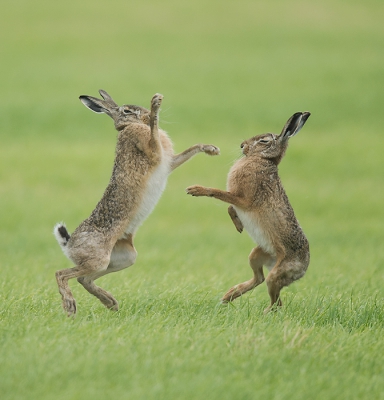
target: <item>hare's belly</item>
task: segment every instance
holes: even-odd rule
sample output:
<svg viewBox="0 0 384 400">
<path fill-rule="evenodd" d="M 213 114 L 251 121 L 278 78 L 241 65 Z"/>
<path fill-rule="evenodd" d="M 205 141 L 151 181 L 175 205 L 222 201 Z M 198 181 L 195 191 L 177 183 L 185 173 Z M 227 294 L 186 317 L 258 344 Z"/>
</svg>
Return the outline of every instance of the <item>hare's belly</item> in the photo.
<svg viewBox="0 0 384 400">
<path fill-rule="evenodd" d="M 152 174 L 149 178 L 146 187 L 141 203 L 139 207 L 138 211 L 130 222 L 128 226 L 125 231 L 125 235 L 126 234 L 134 233 L 149 215 L 153 210 L 160 198 L 166 186 L 168 176 L 170 172 L 170 161 L 168 158 L 164 158 L 162 162 Z"/>
<path fill-rule="evenodd" d="M 273 246 L 267 234 L 263 230 L 257 218 L 253 213 L 242 210 L 236 207 L 234 207 L 240 220 L 242 223 L 245 229 L 253 240 L 265 251 L 274 256 L 275 251 Z"/>
</svg>

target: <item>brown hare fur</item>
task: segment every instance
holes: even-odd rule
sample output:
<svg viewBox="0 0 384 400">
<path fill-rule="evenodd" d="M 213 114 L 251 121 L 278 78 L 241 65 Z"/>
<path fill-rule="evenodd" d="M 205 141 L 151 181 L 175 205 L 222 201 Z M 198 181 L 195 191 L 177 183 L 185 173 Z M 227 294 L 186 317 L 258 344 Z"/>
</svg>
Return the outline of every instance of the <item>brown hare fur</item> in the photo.
<svg viewBox="0 0 384 400">
<path fill-rule="evenodd" d="M 282 305 L 280 294 L 281 289 L 302 277 L 306 272 L 310 259 L 309 244 L 296 218 L 292 207 L 285 192 L 278 174 L 278 166 L 286 151 L 289 139 L 298 133 L 310 115 L 310 112 L 296 112 L 287 122 L 280 135 L 269 133 L 253 137 L 243 142 L 241 146 L 244 157 L 237 161 L 230 170 L 227 181 L 227 191 L 195 185 L 187 188 L 187 193 L 193 196 L 202 196 L 213 197 L 230 204 L 228 212 L 237 230 L 241 233 L 244 228 L 258 245 L 251 252 L 249 256 L 249 262 L 254 274 L 253 278 L 231 288 L 222 298 L 223 304 L 231 301 L 257 286 L 265 280 L 263 270 L 264 265 L 269 271 L 266 281 L 271 302 L 265 313 L 273 307 Z"/>
<path fill-rule="evenodd" d="M 76 314 L 76 303 L 68 284 L 69 279 L 76 278 L 88 292 L 95 296 L 109 309 L 118 311 L 118 303 L 112 295 L 96 285 L 93 281 L 107 274 L 127 268 L 135 262 L 137 253 L 132 241 L 136 231 L 155 206 L 164 190 L 168 175 L 176 168 L 199 152 L 204 152 L 209 155 L 219 155 L 219 149 L 212 145 L 196 144 L 178 155 L 174 154 L 171 140 L 165 132 L 158 127 L 158 114 L 163 97 L 160 93 L 153 96 L 150 110 L 134 105 L 118 106 L 105 91 L 99 90 L 102 99 L 86 96 L 79 96 L 82 103 L 91 110 L 97 113 L 105 113 L 113 119 L 118 135 L 113 171 L 108 185 L 101 199 L 89 217 L 82 222 L 70 236 L 63 223 L 55 225 L 54 233 L 65 255 L 74 263 L 76 267 L 57 271 L 56 276 L 63 307 L 69 316 Z"/>
</svg>

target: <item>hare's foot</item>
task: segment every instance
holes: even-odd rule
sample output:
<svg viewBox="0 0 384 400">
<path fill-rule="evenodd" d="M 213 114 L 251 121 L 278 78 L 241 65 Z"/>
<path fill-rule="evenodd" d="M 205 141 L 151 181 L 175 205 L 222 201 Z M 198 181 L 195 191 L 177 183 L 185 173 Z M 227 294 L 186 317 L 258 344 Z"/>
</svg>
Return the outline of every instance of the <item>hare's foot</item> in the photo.
<svg viewBox="0 0 384 400">
<path fill-rule="evenodd" d="M 119 311 L 119 304 L 116 299 L 112 296 L 108 299 L 108 304 L 107 304 L 102 301 L 103 304 L 112 311 Z"/>
<path fill-rule="evenodd" d="M 163 95 L 162 95 L 158 93 L 152 97 L 151 104 L 151 111 L 156 114 L 158 114 L 159 109 L 163 99 Z"/>
<path fill-rule="evenodd" d="M 235 286 L 229 289 L 222 298 L 221 301 L 222 304 L 226 304 L 232 301 L 242 295 L 242 293 L 238 288 L 239 285 L 235 285 Z"/>
<path fill-rule="evenodd" d="M 76 302 L 74 298 L 73 297 L 63 296 L 62 303 L 63 308 L 65 312 L 66 312 L 68 317 L 74 316 L 76 313 Z"/>
<path fill-rule="evenodd" d="M 191 186 L 186 189 L 187 194 L 198 197 L 199 196 L 210 196 L 209 192 L 210 194 L 209 188 L 204 187 L 197 185 L 193 185 L 195 186 Z"/>
<path fill-rule="evenodd" d="M 249 256 L 249 262 L 252 269 L 255 275 L 249 280 L 234 286 L 223 296 L 222 300 L 223 304 L 233 300 L 247 292 L 253 289 L 257 286 L 264 282 L 263 265 L 266 256 L 269 256 L 259 247 L 255 247 L 251 252 Z M 233 209 L 234 213 L 236 211 Z"/>
<path fill-rule="evenodd" d="M 292 281 L 287 280 L 287 263 L 283 261 L 284 262 L 277 263 L 272 269 L 267 276 L 266 280 L 268 291 L 270 298 L 270 305 L 264 312 L 265 314 L 271 311 L 275 311 L 283 305 L 280 297 L 280 293 L 283 287 L 289 285 Z"/>
<path fill-rule="evenodd" d="M 256 278 L 253 278 L 249 280 L 234 286 L 226 292 L 221 301 L 224 304 L 234 300 L 235 299 L 239 297 L 245 293 L 251 290 L 260 284 L 262 282 L 258 282 Z"/>
<path fill-rule="evenodd" d="M 58 286 L 59 292 L 61 295 L 62 301 L 62 305 L 64 310 L 68 316 L 76 315 L 76 302 L 73 296 L 68 284 L 68 280 L 76 276 L 82 272 L 82 269 L 78 267 L 73 267 L 75 268 L 71 268 L 58 271 L 55 274 Z"/>
<path fill-rule="evenodd" d="M 78 282 L 91 294 L 98 298 L 104 306 L 114 311 L 118 311 L 119 307 L 117 301 L 110 293 L 96 285 L 95 286 L 94 280 L 105 274 L 105 270 L 100 272 L 101 273 L 88 276 L 78 278 Z"/>
<path fill-rule="evenodd" d="M 206 154 L 213 156 L 214 155 L 219 155 L 220 153 L 220 149 L 217 147 L 213 145 L 202 145 L 202 151 Z"/>
<path fill-rule="evenodd" d="M 105 292 L 104 295 L 108 294 L 108 296 L 105 296 L 102 300 L 100 297 L 100 301 L 105 305 L 105 307 L 113 311 L 117 311 L 119 310 L 119 306 L 117 300 L 111 295 L 107 292 L 103 291 Z"/>
<path fill-rule="evenodd" d="M 265 309 L 263 313 L 265 315 L 272 311 L 275 312 L 278 310 L 278 307 L 282 307 L 283 304 L 282 303 L 281 299 L 279 298 L 277 302 L 273 304 L 272 304 Z"/>
</svg>

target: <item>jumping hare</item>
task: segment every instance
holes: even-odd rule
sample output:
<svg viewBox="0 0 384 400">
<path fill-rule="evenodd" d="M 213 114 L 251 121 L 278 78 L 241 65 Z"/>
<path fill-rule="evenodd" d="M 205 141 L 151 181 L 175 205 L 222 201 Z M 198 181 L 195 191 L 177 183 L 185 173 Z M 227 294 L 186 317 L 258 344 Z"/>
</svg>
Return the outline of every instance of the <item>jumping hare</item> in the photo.
<svg viewBox="0 0 384 400">
<path fill-rule="evenodd" d="M 118 310 L 118 303 L 110 293 L 95 285 L 95 280 L 109 273 L 124 269 L 134 264 L 137 254 L 133 244 L 133 238 L 138 228 L 156 205 L 166 185 L 168 175 L 176 168 L 198 153 L 203 152 L 209 155 L 219 155 L 219 149 L 212 145 L 196 144 L 178 155 L 174 154 L 171 140 L 165 132 L 158 127 L 158 115 L 163 96 L 157 93 L 152 98 L 150 111 L 139 106 L 131 105 L 118 106 L 105 91 L 99 90 L 103 100 L 89 96 L 79 96 L 82 103 L 91 110 L 97 113 L 105 113 L 113 119 L 118 136 L 113 171 L 108 185 L 101 199 L 89 217 L 80 224 L 71 236 L 63 223 L 57 224 L 54 229 L 54 234 L 64 253 L 76 266 L 55 272 L 64 310 L 69 316 L 76 314 L 76 303 L 68 284 L 69 279 L 76 278 L 88 292 L 95 296 L 109 309 Z"/>
<path fill-rule="evenodd" d="M 230 204 L 228 212 L 237 230 L 241 233 L 244 228 L 258 245 L 252 251 L 249 256 L 249 262 L 254 274 L 253 278 L 231 288 L 222 298 L 222 302 L 226 303 L 240 296 L 260 284 L 264 281 L 263 266 L 270 270 L 266 280 L 271 301 L 270 305 L 264 312 L 268 312 L 274 305 L 281 306 L 280 292 L 282 288 L 301 278 L 305 273 L 310 262 L 309 244 L 298 222 L 278 175 L 278 165 L 283 157 L 288 146 L 289 138 L 297 134 L 310 116 L 310 112 L 296 112 L 287 122 L 280 135 L 269 133 L 253 137 L 243 142 L 241 146 L 244 157 L 235 163 L 229 173 L 227 181 L 227 191 L 199 186 L 192 186 L 187 188 L 187 193 L 193 196 L 202 196 L 213 197 Z"/>
</svg>

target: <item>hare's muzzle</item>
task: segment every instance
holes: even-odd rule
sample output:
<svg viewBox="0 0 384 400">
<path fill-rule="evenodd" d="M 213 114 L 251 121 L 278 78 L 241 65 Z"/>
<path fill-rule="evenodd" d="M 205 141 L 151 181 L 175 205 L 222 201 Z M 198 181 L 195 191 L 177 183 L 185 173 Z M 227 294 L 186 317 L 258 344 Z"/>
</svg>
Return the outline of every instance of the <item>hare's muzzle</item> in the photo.
<svg viewBox="0 0 384 400">
<path fill-rule="evenodd" d="M 242 142 L 244 143 L 241 143 L 240 147 L 242 150 L 242 152 L 245 156 L 248 151 L 248 147 L 246 142 Z"/>
</svg>

